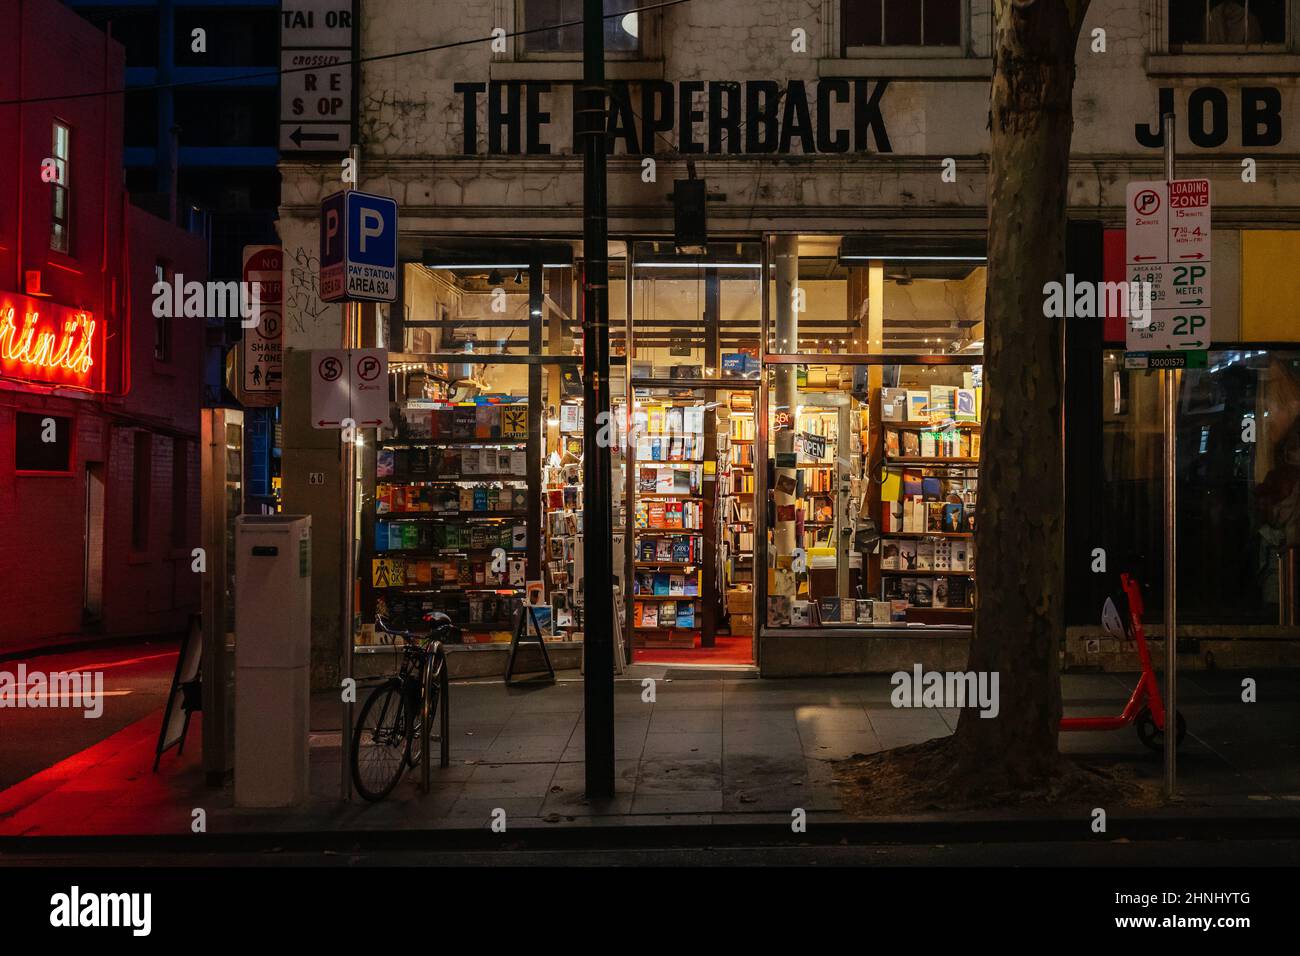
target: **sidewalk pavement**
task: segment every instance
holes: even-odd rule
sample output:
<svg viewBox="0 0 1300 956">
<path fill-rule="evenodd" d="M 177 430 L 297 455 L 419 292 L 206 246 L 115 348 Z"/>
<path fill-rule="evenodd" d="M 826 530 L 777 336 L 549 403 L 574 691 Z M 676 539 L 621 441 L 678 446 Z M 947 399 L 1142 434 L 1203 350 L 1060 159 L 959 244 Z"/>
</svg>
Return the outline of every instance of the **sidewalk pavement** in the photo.
<svg viewBox="0 0 1300 956">
<path fill-rule="evenodd" d="M 949 735 L 957 722 L 956 710 L 894 709 L 888 676 L 785 680 L 682 678 L 683 669 L 637 667 L 616 684 L 616 796 L 607 802 L 585 800 L 583 685 L 577 674 L 563 675 L 555 685 L 507 688 L 500 682 L 456 682 L 451 691 L 451 766 L 432 769 L 432 792 L 418 792 L 419 771 L 409 774 L 383 803 L 340 801 L 339 708 L 332 694 L 313 701 L 310 803 L 289 812 L 234 809 L 232 786 L 205 788 L 199 763 L 201 725 L 195 719 L 184 755 L 165 754 L 159 774 L 150 773 L 160 714 L 138 722 L 96 745 L 0 793 L 0 836 L 153 835 L 188 836 L 196 809 L 205 813 L 207 832 L 244 835 L 401 830 L 475 830 L 486 833 L 494 811 L 504 809 L 509 829 L 605 826 L 759 824 L 789 826 L 793 809 L 803 808 L 811 821 L 845 823 L 831 761 Z M 1143 818 L 1300 820 L 1300 673 L 1254 673 L 1260 703 L 1241 703 L 1241 675 L 1221 672 L 1179 675 L 1180 705 L 1190 728 L 1179 758 L 1180 800 L 1175 806 L 1142 812 Z M 1161 757 L 1145 749 L 1130 726 L 1117 731 L 1061 734 L 1061 750 L 1160 780 Z M 1136 681 L 1136 675 L 1087 674 L 1062 677 L 1067 715 L 1118 714 Z M 1017 810 L 941 816 L 947 820 L 1044 821 L 1043 811 Z M 654 703 L 643 702 L 642 676 L 656 677 Z M 919 813 L 912 819 L 934 821 L 937 815 Z"/>
</svg>

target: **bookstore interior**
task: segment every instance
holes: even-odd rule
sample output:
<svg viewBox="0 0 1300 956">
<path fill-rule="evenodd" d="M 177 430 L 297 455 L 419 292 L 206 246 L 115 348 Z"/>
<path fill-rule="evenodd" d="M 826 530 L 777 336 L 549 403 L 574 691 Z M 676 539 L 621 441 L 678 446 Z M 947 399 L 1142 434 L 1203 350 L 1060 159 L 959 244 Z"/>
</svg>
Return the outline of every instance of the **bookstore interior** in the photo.
<svg viewBox="0 0 1300 956">
<path fill-rule="evenodd" d="M 970 626 L 975 597 L 984 269 L 982 245 L 970 241 L 800 235 L 711 244 L 686 256 L 668 240 L 611 242 L 610 285 L 613 421 L 609 429 L 619 645 L 630 663 L 755 665 L 758 635 Z M 548 641 L 580 648 L 584 626 L 581 243 L 550 243 L 494 247 L 443 245 L 404 265 L 403 293 L 390 322 L 393 420 L 363 457 L 361 620 L 380 614 L 412 624 L 431 609 L 445 611 L 461 626 L 466 643 L 508 643 L 525 606 Z M 363 625 L 361 643 L 373 640 L 373 625 Z"/>
</svg>

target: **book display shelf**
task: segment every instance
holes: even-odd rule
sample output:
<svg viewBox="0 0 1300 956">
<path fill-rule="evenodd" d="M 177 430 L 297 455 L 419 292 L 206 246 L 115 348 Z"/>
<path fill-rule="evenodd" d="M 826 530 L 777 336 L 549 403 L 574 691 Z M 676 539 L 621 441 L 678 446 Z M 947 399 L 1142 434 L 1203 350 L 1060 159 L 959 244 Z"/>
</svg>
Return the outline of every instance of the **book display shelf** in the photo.
<svg viewBox="0 0 1300 956">
<path fill-rule="evenodd" d="M 705 555 L 705 496 L 704 479 L 706 402 L 696 397 L 641 398 L 634 412 L 636 486 L 633 509 L 632 642 L 633 648 L 695 648 L 701 640 Z"/>
<path fill-rule="evenodd" d="M 506 641 L 525 588 L 530 541 L 537 531 L 529 526 L 528 410 L 526 398 L 505 395 L 491 402 L 448 404 L 434 401 L 410 401 L 403 406 L 396 436 L 380 440 L 376 453 L 371 574 L 377 612 L 400 625 L 417 627 L 429 611 L 445 612 L 462 629 L 466 642 Z"/>
</svg>

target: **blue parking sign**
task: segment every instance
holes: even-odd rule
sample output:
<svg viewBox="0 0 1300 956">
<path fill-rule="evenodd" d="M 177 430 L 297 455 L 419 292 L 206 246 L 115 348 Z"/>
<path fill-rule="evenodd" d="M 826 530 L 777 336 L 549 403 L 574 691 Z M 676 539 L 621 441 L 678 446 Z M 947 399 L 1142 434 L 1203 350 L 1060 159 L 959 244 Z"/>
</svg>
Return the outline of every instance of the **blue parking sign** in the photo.
<svg viewBox="0 0 1300 956">
<path fill-rule="evenodd" d="M 325 301 L 395 301 L 397 285 L 397 252 L 398 228 L 397 203 L 392 198 L 353 191 L 332 194 L 322 202 L 320 228 L 321 298 Z"/>
</svg>

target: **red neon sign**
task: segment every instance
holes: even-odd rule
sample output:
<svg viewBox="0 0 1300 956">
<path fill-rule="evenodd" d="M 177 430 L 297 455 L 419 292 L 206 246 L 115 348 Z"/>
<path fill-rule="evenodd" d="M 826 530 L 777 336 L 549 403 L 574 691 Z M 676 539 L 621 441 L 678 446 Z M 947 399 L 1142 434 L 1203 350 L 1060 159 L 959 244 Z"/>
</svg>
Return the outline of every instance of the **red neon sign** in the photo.
<svg viewBox="0 0 1300 956">
<path fill-rule="evenodd" d="M 22 379 L 90 388 L 95 385 L 97 350 L 97 324 L 91 311 L 67 307 L 23 296 L 0 299 L 0 374 Z"/>
</svg>

